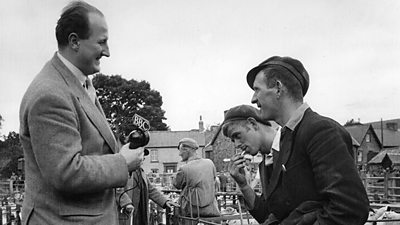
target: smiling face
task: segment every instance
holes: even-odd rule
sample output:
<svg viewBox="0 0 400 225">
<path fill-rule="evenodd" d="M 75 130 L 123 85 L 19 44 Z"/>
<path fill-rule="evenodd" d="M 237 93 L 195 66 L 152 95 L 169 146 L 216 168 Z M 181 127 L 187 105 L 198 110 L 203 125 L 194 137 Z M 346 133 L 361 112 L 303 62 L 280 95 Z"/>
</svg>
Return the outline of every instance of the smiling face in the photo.
<svg viewBox="0 0 400 225">
<path fill-rule="evenodd" d="M 235 146 L 235 147 L 240 149 L 250 155 L 254 156 L 258 153 L 261 148 L 261 139 L 259 136 L 258 129 L 255 128 L 253 124 L 247 121 L 234 121 L 236 122 L 231 122 L 223 126 L 227 126 L 226 129 L 226 135 L 231 139 Z"/>
<path fill-rule="evenodd" d="M 277 115 L 278 115 L 278 103 L 279 105 L 277 94 L 277 88 L 275 87 L 268 88 L 266 79 L 265 75 L 263 71 L 260 71 L 256 76 L 254 81 L 253 86 L 254 93 L 251 100 L 252 103 L 256 104 L 259 109 L 260 107 L 261 114 L 263 119 L 268 120 L 275 120 Z"/>
<path fill-rule="evenodd" d="M 107 43 L 108 39 L 108 30 L 106 22 L 104 16 L 94 12 L 90 12 L 88 15 L 89 23 L 90 36 L 86 39 L 79 39 L 79 48 L 76 61 L 77 65 L 76 66 L 86 75 L 94 74 L 100 71 L 100 58 L 104 56 L 109 57 L 110 55 L 109 48 Z"/>
</svg>

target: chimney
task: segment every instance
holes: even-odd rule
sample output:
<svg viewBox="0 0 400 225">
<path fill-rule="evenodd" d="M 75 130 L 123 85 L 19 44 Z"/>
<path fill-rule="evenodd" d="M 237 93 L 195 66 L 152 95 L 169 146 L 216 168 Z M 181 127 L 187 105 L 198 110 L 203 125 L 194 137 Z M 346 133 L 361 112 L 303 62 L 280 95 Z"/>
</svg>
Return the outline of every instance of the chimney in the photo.
<svg viewBox="0 0 400 225">
<path fill-rule="evenodd" d="M 202 132 L 204 131 L 204 124 L 202 120 L 202 116 L 200 116 L 199 127 L 199 131 Z"/>
</svg>

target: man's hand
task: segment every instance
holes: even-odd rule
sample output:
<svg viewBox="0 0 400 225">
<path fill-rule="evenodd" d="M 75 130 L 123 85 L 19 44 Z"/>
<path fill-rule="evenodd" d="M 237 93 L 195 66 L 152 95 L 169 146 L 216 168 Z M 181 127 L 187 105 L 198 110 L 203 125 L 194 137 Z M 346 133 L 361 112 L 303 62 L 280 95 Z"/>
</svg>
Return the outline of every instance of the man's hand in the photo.
<svg viewBox="0 0 400 225">
<path fill-rule="evenodd" d="M 176 203 L 171 200 L 167 200 L 165 204 L 167 208 L 168 206 L 172 211 L 173 209 L 173 207 L 180 207 L 180 205 Z"/>
<path fill-rule="evenodd" d="M 143 160 L 144 154 L 144 148 L 142 147 L 135 149 L 130 149 L 129 147 L 129 143 L 124 145 L 123 145 L 121 149 L 120 148 L 120 153 L 125 159 L 128 166 L 128 171 L 131 172 L 139 168 L 140 167 Z"/>
<path fill-rule="evenodd" d="M 234 155 L 231 159 L 228 168 L 229 168 L 229 172 L 232 177 L 239 186 L 240 187 L 242 187 L 246 185 L 247 183 L 245 175 L 244 166 L 245 168 L 245 160 L 243 156 L 244 155 Z"/>
<path fill-rule="evenodd" d="M 132 215 L 132 212 L 133 214 L 135 208 L 134 208 L 133 204 L 129 203 L 131 204 L 129 204 L 125 206 L 121 209 L 121 213 L 122 213 L 128 216 Z"/>
</svg>

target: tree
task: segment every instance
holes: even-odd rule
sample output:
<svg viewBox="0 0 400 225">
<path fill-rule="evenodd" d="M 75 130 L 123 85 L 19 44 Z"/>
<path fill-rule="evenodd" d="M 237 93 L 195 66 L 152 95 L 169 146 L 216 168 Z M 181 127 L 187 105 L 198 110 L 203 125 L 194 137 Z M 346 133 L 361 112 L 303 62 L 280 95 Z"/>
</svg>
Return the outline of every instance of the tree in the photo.
<svg viewBox="0 0 400 225">
<path fill-rule="evenodd" d="M 10 176 L 12 172 L 14 172 L 18 175 L 18 159 L 22 157 L 23 157 L 23 153 L 22 146 L 19 139 L 19 134 L 15 132 L 9 132 L 8 136 L 6 136 L 4 141 L 0 141 L 0 152 L 1 158 L 3 163 L 8 162 L 4 165 L 0 165 L 2 166 L 1 175 L 4 177 L 8 177 Z"/>
<path fill-rule="evenodd" d="M 347 121 L 344 125 L 345 127 L 350 126 L 358 125 L 362 125 L 363 124 L 359 122 L 361 121 L 356 121 L 353 119 L 351 119 Z"/>
<path fill-rule="evenodd" d="M 93 79 L 93 84 L 96 88 L 98 98 L 101 104 L 113 131 L 117 133 L 121 133 L 127 135 L 134 127 L 132 118 L 135 113 L 145 118 L 150 121 L 151 129 L 149 130 L 168 130 L 168 126 L 162 121 L 166 119 L 164 116 L 165 111 L 161 109 L 163 103 L 162 98 L 159 92 L 150 88 L 150 84 L 148 82 L 144 81 L 139 82 L 133 79 L 127 80 L 118 75 L 106 76 L 108 75 L 98 74 Z"/>
</svg>

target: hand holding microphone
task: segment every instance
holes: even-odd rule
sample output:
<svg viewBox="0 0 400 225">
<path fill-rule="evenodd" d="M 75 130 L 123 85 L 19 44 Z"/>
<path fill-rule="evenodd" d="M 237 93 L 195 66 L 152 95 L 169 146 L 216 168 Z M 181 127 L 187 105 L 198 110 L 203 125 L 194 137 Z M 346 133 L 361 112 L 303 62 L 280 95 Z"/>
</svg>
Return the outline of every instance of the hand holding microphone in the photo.
<svg viewBox="0 0 400 225">
<path fill-rule="evenodd" d="M 144 150 L 146 150 L 142 147 L 133 150 L 129 148 L 130 143 L 128 143 L 121 147 L 120 153 L 125 159 L 128 166 L 128 171 L 131 172 L 137 169 L 141 166 L 143 160 L 144 154 Z"/>
<path fill-rule="evenodd" d="M 135 114 L 133 118 L 133 124 L 135 127 L 130 133 L 127 138 L 128 144 L 122 146 L 120 152 L 124 157 L 128 165 L 128 171 L 131 172 L 139 168 L 140 167 L 145 156 L 149 154 L 149 150 L 143 147 L 148 144 L 150 139 L 148 130 L 150 129 L 150 122 L 144 118 L 136 114 Z"/>
</svg>

